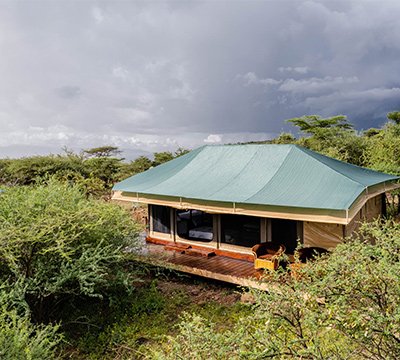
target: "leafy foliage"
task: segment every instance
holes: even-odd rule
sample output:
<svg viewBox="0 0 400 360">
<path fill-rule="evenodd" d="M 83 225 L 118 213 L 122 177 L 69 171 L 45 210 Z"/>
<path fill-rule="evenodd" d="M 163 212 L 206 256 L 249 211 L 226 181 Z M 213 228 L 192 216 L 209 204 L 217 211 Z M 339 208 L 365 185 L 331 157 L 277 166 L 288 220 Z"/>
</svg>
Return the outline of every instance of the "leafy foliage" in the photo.
<svg viewBox="0 0 400 360">
<path fill-rule="evenodd" d="M 400 290 L 400 224 L 390 221 L 383 223 L 365 224 L 356 238 L 338 246 L 331 254 L 306 265 L 292 279 L 287 272 L 272 274 L 268 279 L 269 291 L 253 291 L 255 302 L 251 315 L 245 316 L 231 329 L 221 331 L 213 324 L 196 315 L 182 318 L 179 335 L 170 339 L 172 346 L 171 352 L 163 354 L 164 358 L 171 359 L 178 357 L 188 359 L 250 359 L 267 358 L 286 359 L 290 358 L 329 359 L 398 359 L 400 355 L 400 311 L 398 306 Z"/>
<path fill-rule="evenodd" d="M 112 356 L 117 348 L 117 357 L 130 358 L 132 354 L 152 358 L 217 359 L 236 358 L 389 359 L 400 359 L 400 313 L 398 309 L 400 289 L 399 281 L 400 225 L 394 222 L 378 223 L 363 226 L 355 239 L 337 247 L 329 257 L 324 257 L 298 271 L 298 277 L 292 278 L 288 272 L 274 274 L 269 277 L 269 292 L 252 291 L 255 303 L 248 312 L 229 310 L 229 318 L 215 305 L 192 307 L 186 293 L 170 299 L 160 294 L 154 282 L 149 288 L 135 294 L 130 292 L 130 284 L 137 270 L 133 264 L 128 265 L 122 251 L 123 246 L 135 247 L 138 228 L 123 209 L 92 199 L 108 193 L 115 182 L 185 154 L 186 150 L 156 153 L 153 160 L 143 156 L 129 163 L 123 162 L 117 148 L 106 146 L 87 150 L 79 155 L 67 150 L 65 155 L 40 156 L 13 160 L 7 159 L 0 160 L 0 184 L 16 185 L 0 195 L 0 357 L 28 359 L 52 358 L 61 339 L 58 326 L 34 324 L 62 320 L 61 329 L 81 327 L 81 347 L 100 357 Z M 389 122 L 379 129 L 368 129 L 361 133 L 356 132 L 342 115 L 326 118 L 314 115 L 289 120 L 307 136 L 297 138 L 287 132 L 268 142 L 282 144 L 295 143 L 344 161 L 378 170 L 400 175 L 400 111 L 387 114 Z M 177 315 L 182 312 L 183 304 L 188 310 L 177 328 L 172 328 Z M 399 193 L 392 193 L 393 208 L 400 209 Z M 162 337 L 170 332 L 178 333 L 162 343 Z M 111 311 L 113 304 L 123 304 L 117 313 Z M 99 321 L 91 324 L 96 315 Z M 108 310 L 112 319 L 105 316 Z M 364 240 L 373 240 L 374 245 Z"/>
<path fill-rule="evenodd" d="M 380 132 L 368 139 L 369 144 L 365 151 L 365 158 L 367 166 L 376 170 L 400 175 L 400 158 L 399 154 L 400 144 L 400 124 L 396 124 L 388 123 Z"/>
<path fill-rule="evenodd" d="M 84 150 L 84 154 L 85 154 L 90 157 L 95 157 L 99 158 L 104 157 L 115 157 L 121 153 L 121 151 L 117 148 L 119 147 L 109 146 L 100 146 L 102 147 L 97 147 Z"/>
<path fill-rule="evenodd" d="M 297 118 L 288 119 L 287 122 L 291 122 L 296 126 L 303 132 L 307 134 L 315 135 L 320 133 L 322 129 L 334 129 L 349 130 L 353 128 L 352 124 L 347 121 L 347 117 L 343 115 L 339 115 L 327 118 L 323 118 L 318 115 L 304 115 L 304 116 Z"/>
<path fill-rule="evenodd" d="M 25 298 L 37 320 L 46 320 L 68 296 L 104 296 L 108 288 L 116 282 L 126 283 L 129 275 L 122 271 L 124 259 L 121 249 L 125 246 L 135 246 L 138 228 L 131 220 L 128 213 L 116 205 L 89 199 L 84 196 L 78 187 L 73 187 L 50 179 L 49 184 L 40 184 L 32 188 L 24 187 L 11 188 L 1 195 L 0 204 L 0 279 L 15 283 L 20 280 L 25 292 Z"/>
<path fill-rule="evenodd" d="M 296 142 L 296 138 L 290 133 L 281 133 L 278 137 L 272 140 L 271 142 L 275 144 L 292 144 Z"/>
<path fill-rule="evenodd" d="M 129 164 L 127 170 L 127 174 L 134 174 L 142 172 L 147 170 L 151 167 L 153 166 L 153 162 L 148 158 L 144 156 L 140 156 Z"/>
<path fill-rule="evenodd" d="M 56 174 L 60 177 L 67 177 L 71 174 L 79 174 L 86 177 L 89 173 L 85 168 L 83 164 L 83 158 L 75 154 L 63 155 L 35 156 L 12 160 L 10 159 L 0 160 L 0 179 L 2 184 L 17 185 L 29 185 L 35 183 L 38 179 L 42 179 Z"/>
<path fill-rule="evenodd" d="M 18 296 L 17 291 L 15 286 L 11 286 L 4 282 L 0 287 L 0 358 L 6 360 L 23 359 L 52 359 L 56 357 L 56 347 L 59 345 L 62 338 L 57 332 L 59 326 L 47 325 L 33 325 L 30 320 L 29 315 L 29 310 L 25 307 L 18 307 L 16 303 Z"/>
<path fill-rule="evenodd" d="M 353 130 L 353 125 L 349 123 L 346 117 L 342 115 L 335 116 L 327 118 L 323 118 L 317 115 L 307 115 L 297 118 L 286 120 L 296 126 L 307 136 L 297 139 L 290 139 L 285 133 L 270 142 L 275 143 L 295 143 L 328 156 L 360 166 L 365 166 L 380 171 L 396 174 L 400 174 L 400 159 L 398 155 L 398 151 L 400 142 L 400 126 L 398 121 L 400 112 L 395 111 L 387 114 L 388 119 L 394 121 L 386 123 L 381 129 L 372 128 L 359 133 Z"/>
<path fill-rule="evenodd" d="M 392 120 L 393 121 L 398 125 L 400 125 L 400 111 L 394 111 L 387 114 L 387 116 L 388 120 Z"/>
<path fill-rule="evenodd" d="M 317 115 L 306 115 L 299 118 L 295 118 L 287 120 L 296 126 L 304 133 L 311 136 L 301 138 L 296 142 L 301 145 L 328 156 L 336 158 L 339 160 L 349 162 L 360 166 L 364 165 L 364 152 L 367 145 L 364 138 L 356 133 L 353 129 L 353 125 L 349 123 L 345 116 L 339 115 L 327 118 L 323 118 Z"/>
<path fill-rule="evenodd" d="M 122 158 L 117 157 L 121 152 L 117 147 L 109 146 L 103 146 L 85 150 L 81 154 L 77 154 L 67 149 L 64 149 L 65 155 L 35 156 L 17 159 L 0 159 L 0 184 L 9 186 L 20 185 L 30 185 L 54 177 L 61 181 L 78 185 L 85 191 L 88 196 L 103 197 L 109 196 L 112 186 L 117 182 L 125 178 L 146 170 L 153 166 L 161 164 L 174 158 L 185 154 L 189 151 L 181 148 L 174 152 L 160 152 L 154 154 L 154 160 L 144 156 L 139 157 L 133 161 L 129 162 L 124 162 Z"/>
<path fill-rule="evenodd" d="M 154 159 L 152 163 L 152 166 L 157 166 L 161 164 L 171 160 L 177 157 L 184 155 L 189 152 L 188 151 L 188 150 L 182 148 L 178 148 L 176 152 L 174 153 L 166 151 L 167 152 L 158 152 L 154 153 Z"/>
</svg>

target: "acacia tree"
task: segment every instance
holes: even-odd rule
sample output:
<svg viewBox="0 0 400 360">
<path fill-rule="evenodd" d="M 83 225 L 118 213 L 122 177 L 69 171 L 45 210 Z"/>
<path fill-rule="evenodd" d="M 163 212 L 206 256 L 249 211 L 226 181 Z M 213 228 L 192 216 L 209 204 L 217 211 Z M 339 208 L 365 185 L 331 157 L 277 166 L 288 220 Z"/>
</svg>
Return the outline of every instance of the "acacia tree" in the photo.
<svg viewBox="0 0 400 360">
<path fill-rule="evenodd" d="M 340 115 L 324 118 L 318 115 L 307 115 L 300 117 L 286 120 L 298 127 L 300 131 L 309 136 L 299 138 L 297 143 L 310 149 L 346 162 L 361 166 L 365 165 L 364 152 L 366 146 L 365 139 L 357 134 L 353 128 L 353 124 L 349 123 L 346 116 Z"/>
<path fill-rule="evenodd" d="M 118 147 L 105 145 L 107 146 L 94 147 L 89 149 L 83 150 L 83 153 L 87 155 L 89 157 L 114 157 L 118 156 L 122 152 Z"/>
<path fill-rule="evenodd" d="M 393 121 L 398 125 L 400 125 L 400 111 L 392 111 L 394 112 L 389 112 L 387 115 L 388 120 L 392 120 Z"/>
<path fill-rule="evenodd" d="M 353 125 L 348 122 L 346 116 L 342 115 L 337 115 L 332 117 L 324 118 L 318 115 L 306 115 L 296 118 L 292 118 L 285 121 L 292 123 L 300 129 L 303 133 L 313 135 L 318 135 L 321 133 L 321 129 L 327 129 L 332 128 L 345 130 L 349 130 L 353 128 Z"/>
</svg>

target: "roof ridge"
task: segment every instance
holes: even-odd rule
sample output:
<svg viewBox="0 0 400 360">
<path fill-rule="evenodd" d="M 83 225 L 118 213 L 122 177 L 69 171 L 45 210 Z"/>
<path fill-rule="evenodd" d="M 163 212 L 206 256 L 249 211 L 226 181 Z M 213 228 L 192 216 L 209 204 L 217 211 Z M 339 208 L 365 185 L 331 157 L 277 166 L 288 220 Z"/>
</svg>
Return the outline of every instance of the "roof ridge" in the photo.
<svg viewBox="0 0 400 360">
<path fill-rule="evenodd" d="M 313 153 L 317 154 L 317 155 L 325 157 L 331 160 L 337 161 L 345 164 L 347 165 L 354 166 L 356 165 L 351 164 L 332 158 L 328 157 L 324 155 L 303 147 L 296 144 L 295 147 L 304 153 L 310 156 L 316 161 L 322 164 L 330 169 L 335 172 L 339 174 L 353 182 L 362 186 L 364 187 L 362 188 L 366 188 L 369 187 L 353 179 L 347 175 L 336 169 L 329 166 L 325 163 L 321 161 L 314 156 L 313 157 Z M 312 154 L 310 154 L 306 151 L 310 151 Z M 364 169 L 365 168 L 359 167 L 360 169 Z"/>
</svg>

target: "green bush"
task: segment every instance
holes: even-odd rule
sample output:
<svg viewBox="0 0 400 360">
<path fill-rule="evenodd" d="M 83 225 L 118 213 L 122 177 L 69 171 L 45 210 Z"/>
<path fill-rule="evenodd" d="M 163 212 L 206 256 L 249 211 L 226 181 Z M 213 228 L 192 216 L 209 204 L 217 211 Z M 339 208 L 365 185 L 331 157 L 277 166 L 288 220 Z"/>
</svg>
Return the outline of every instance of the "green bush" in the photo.
<svg viewBox="0 0 400 360">
<path fill-rule="evenodd" d="M 4 360 L 27 359 L 36 359 L 38 360 L 55 358 L 55 347 L 60 343 L 60 337 L 57 333 L 58 327 L 47 325 L 32 325 L 30 321 L 29 317 L 19 317 L 15 311 L 6 311 L 2 309 L 0 312 L 0 358 Z"/>
<path fill-rule="evenodd" d="M 122 249 L 126 246 L 135 247 L 139 228 L 131 219 L 128 212 L 113 204 L 87 198 L 78 187 L 51 180 L 46 184 L 41 184 L 34 187 L 16 187 L 7 189 L 0 197 L 0 279 L 12 282 L 22 281 L 25 292 L 25 298 L 31 308 L 35 319 L 43 321 L 64 301 L 73 296 L 103 296 L 117 283 L 128 284 L 130 275 L 123 270 L 125 259 Z"/>
<path fill-rule="evenodd" d="M 368 146 L 365 152 L 365 157 L 367 161 L 366 165 L 376 170 L 400 175 L 400 157 L 398 156 L 400 144 L 400 124 L 392 124 L 390 123 L 385 125 L 383 129 L 376 135 L 368 139 Z"/>
<path fill-rule="evenodd" d="M 165 298 L 160 293 L 157 289 L 155 280 L 153 280 L 150 285 L 149 289 L 146 289 L 146 292 L 141 293 L 137 294 L 141 297 L 136 298 L 132 308 L 132 313 L 137 316 L 145 314 L 149 314 L 161 311 L 165 306 Z"/>
<path fill-rule="evenodd" d="M 57 332 L 59 326 L 45 325 L 33 325 L 30 320 L 28 309 L 15 306 L 15 300 L 19 297 L 16 293 L 16 288 L 3 283 L 0 287 L 0 358 L 4 360 L 13 360 L 17 359 L 22 360 L 31 360 L 51 359 L 56 357 L 55 351 L 61 340 L 61 336 Z"/>
<path fill-rule="evenodd" d="M 160 152 L 154 154 L 154 160 L 144 156 L 141 156 L 130 162 L 123 162 L 124 158 L 117 157 L 121 152 L 118 148 L 111 146 L 103 146 L 85 150 L 79 154 L 73 152 L 64 148 L 65 154 L 25 157 L 17 159 L 0 159 L 0 184 L 9 186 L 20 185 L 31 185 L 45 181 L 52 177 L 64 182 L 71 184 L 78 184 L 89 195 L 97 197 L 109 196 L 113 185 L 117 182 L 123 179 L 146 170 L 153 166 L 159 165 L 176 157 L 186 154 L 189 151 L 179 147 L 174 153 L 170 152 Z"/>
<path fill-rule="evenodd" d="M 168 359 L 180 358 L 185 359 L 259 359 L 263 358 L 286 359 L 400 359 L 400 353 L 400 262 L 400 224 L 390 221 L 383 223 L 363 224 L 358 236 L 340 245 L 329 255 L 308 264 L 292 278 L 288 272 L 276 273 L 267 279 L 268 291 L 253 291 L 255 302 L 251 315 L 242 317 L 231 329 L 224 330 L 196 315 L 182 318 L 179 335 L 170 339 L 170 350 L 156 356 Z"/>
</svg>

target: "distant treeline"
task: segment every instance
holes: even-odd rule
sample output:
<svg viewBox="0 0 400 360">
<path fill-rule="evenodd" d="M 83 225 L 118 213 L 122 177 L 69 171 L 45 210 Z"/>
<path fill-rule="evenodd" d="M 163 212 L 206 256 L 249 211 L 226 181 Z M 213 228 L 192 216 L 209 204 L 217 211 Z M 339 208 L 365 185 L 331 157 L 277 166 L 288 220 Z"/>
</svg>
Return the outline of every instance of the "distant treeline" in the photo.
<svg viewBox="0 0 400 360">
<path fill-rule="evenodd" d="M 181 148 L 174 152 L 158 152 L 153 154 L 153 160 L 145 156 L 141 156 L 130 162 L 126 162 L 120 156 L 121 152 L 117 147 L 109 146 L 103 146 L 84 150 L 80 154 L 66 149 L 63 154 L 54 155 L 25 157 L 17 159 L 0 159 L 0 185 L 6 186 L 25 185 L 31 185 L 47 179 L 51 177 L 62 181 L 66 181 L 81 186 L 89 195 L 102 196 L 107 195 L 115 182 L 119 181 L 129 176 L 139 173 L 173 159 L 189 151 Z"/>
<path fill-rule="evenodd" d="M 174 152 L 162 152 L 154 153 L 153 159 L 145 156 L 141 156 L 131 162 L 126 162 L 120 156 L 121 152 L 117 147 L 109 146 L 103 146 L 85 150 L 80 153 L 65 150 L 63 154 L 55 155 L 25 157 L 18 159 L 0 159 L 0 186 L 27 185 L 33 184 L 51 177 L 79 185 L 90 195 L 103 196 L 108 194 L 114 183 L 185 154 L 188 150 L 180 148 Z M 296 138 L 292 133 L 282 133 L 275 139 L 258 142 L 263 143 L 286 144 L 290 143 L 297 144 L 318 152 L 346 162 L 393 174 L 400 175 L 400 112 L 395 111 L 387 114 L 387 122 L 380 128 L 370 128 L 360 132 L 355 130 L 352 124 L 342 115 L 325 118 L 315 115 L 309 115 L 287 120 L 299 129 L 302 135 Z"/>
</svg>

